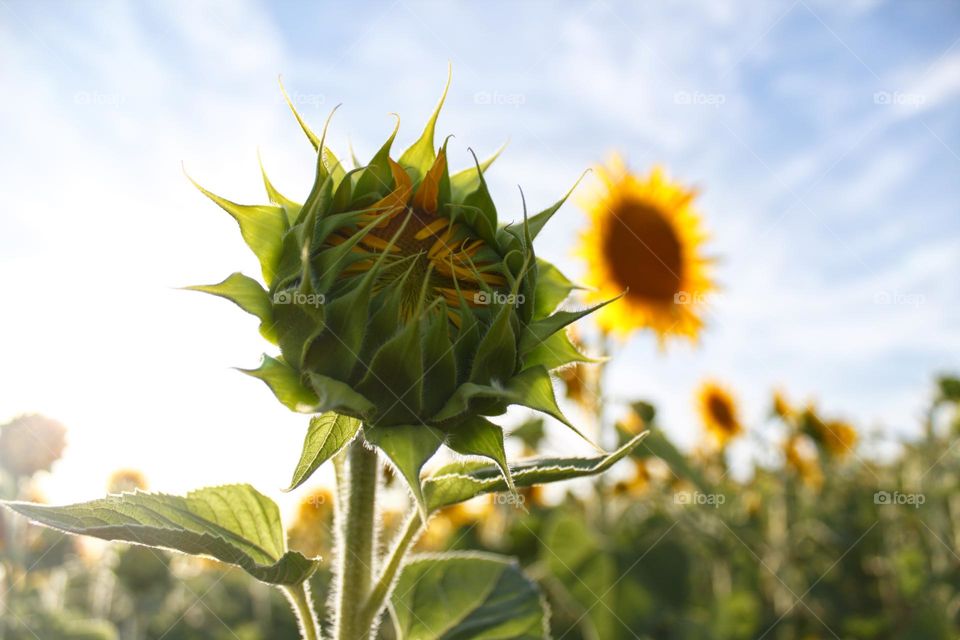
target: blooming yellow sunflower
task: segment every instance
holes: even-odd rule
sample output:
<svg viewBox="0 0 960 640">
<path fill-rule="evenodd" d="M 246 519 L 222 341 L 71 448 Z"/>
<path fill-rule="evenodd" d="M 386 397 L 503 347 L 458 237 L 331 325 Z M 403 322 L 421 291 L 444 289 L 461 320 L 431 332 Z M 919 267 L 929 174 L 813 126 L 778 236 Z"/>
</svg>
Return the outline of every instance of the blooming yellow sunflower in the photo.
<svg viewBox="0 0 960 640">
<path fill-rule="evenodd" d="M 707 430 L 722 448 L 733 438 L 740 434 L 744 430 L 740 421 L 738 407 L 732 395 L 725 387 L 714 381 L 705 381 L 697 391 L 698 408 L 704 424 Z"/>
<path fill-rule="evenodd" d="M 623 335 L 642 328 L 653 329 L 662 346 L 668 336 L 683 336 L 695 342 L 703 325 L 701 314 L 706 295 L 716 288 L 709 271 L 711 261 L 702 255 L 702 246 L 706 238 L 699 214 L 693 206 L 697 191 L 669 180 L 661 167 L 654 167 L 646 177 L 630 173 L 621 158 L 615 156 L 608 165 L 597 167 L 601 187 L 583 204 L 589 213 L 590 224 L 582 235 L 577 253 L 586 260 L 588 268 L 585 283 L 592 288 L 590 299 L 608 299 L 625 291 L 623 298 L 601 310 L 596 318 L 602 329 Z"/>
</svg>

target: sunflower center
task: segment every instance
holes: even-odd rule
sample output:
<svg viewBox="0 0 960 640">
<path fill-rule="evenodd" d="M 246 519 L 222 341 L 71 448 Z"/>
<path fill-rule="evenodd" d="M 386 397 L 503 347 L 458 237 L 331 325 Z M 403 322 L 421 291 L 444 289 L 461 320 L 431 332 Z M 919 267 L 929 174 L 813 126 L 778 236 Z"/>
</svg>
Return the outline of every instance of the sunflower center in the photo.
<svg viewBox="0 0 960 640">
<path fill-rule="evenodd" d="M 727 433 L 736 431 L 736 421 L 731 407 L 725 399 L 717 395 L 711 395 L 707 401 L 707 408 L 717 425 L 724 429 Z"/>
<path fill-rule="evenodd" d="M 630 290 L 626 296 L 659 302 L 672 303 L 676 294 L 680 292 L 683 263 L 682 244 L 672 224 L 657 207 L 638 200 L 625 200 L 614 213 L 614 220 L 609 226 L 605 235 L 603 248 L 608 257 L 613 274 L 619 284 Z"/>
</svg>

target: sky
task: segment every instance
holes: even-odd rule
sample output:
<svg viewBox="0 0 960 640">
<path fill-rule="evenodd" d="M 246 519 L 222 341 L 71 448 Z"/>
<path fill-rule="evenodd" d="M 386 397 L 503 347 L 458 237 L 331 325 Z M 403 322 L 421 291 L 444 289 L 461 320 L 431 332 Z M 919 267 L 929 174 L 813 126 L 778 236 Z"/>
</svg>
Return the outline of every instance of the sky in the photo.
<svg viewBox="0 0 960 640">
<path fill-rule="evenodd" d="M 684 447 L 694 446 L 702 432 L 690 399 L 701 379 L 716 377 L 734 389 L 751 429 L 766 430 L 770 390 L 780 385 L 795 399 L 816 398 L 827 414 L 844 417 L 890 441 L 914 436 L 936 372 L 960 370 L 960 4 L 949 0 L 632 3 L 482 2 L 292 3 L 152 1 L 133 3 L 0 0 L 0 281 L 5 298 L 0 327 L 0 422 L 23 412 L 42 412 L 68 425 L 70 448 L 43 488 L 54 502 L 99 497 L 111 470 L 131 466 L 145 471 L 154 489 L 177 492 L 208 484 L 248 480 L 272 496 L 287 483 L 308 421 L 283 409 L 264 386 L 230 368 L 255 366 L 265 348 L 252 320 L 224 301 L 176 289 L 184 285 L 217 282 L 232 271 L 258 272 L 232 221 L 191 187 L 181 167 L 212 191 L 240 202 L 263 202 L 257 152 L 280 190 L 299 200 L 311 186 L 313 153 L 280 98 L 276 77 L 281 74 L 294 102 L 315 128 L 341 102 L 329 136 L 342 158 L 351 144 L 361 158 L 371 157 L 401 114 L 400 149 L 414 140 L 440 94 L 450 62 L 454 77 L 437 135 L 451 134 L 452 166 L 467 166 L 470 148 L 483 157 L 509 139 L 509 147 L 487 176 L 503 220 L 521 216 L 519 184 L 534 211 L 553 203 L 589 167 L 619 151 L 638 172 L 660 163 L 676 179 L 696 187 L 722 292 L 713 298 L 700 346 L 672 345 L 663 353 L 648 333 L 619 346 L 610 371 L 612 397 L 656 402 L 663 427 Z M 539 253 L 576 278 L 584 268 L 571 254 L 585 214 L 571 201 L 540 237 Z M 566 454 L 590 454 L 585 444 L 558 436 L 549 445 Z"/>
</svg>

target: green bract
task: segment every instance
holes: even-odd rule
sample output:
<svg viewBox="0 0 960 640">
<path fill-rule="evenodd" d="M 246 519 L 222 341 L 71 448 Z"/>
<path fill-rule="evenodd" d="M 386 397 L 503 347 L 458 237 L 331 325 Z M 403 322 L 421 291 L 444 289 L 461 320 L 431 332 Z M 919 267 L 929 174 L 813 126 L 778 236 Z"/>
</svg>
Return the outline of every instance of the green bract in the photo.
<svg viewBox="0 0 960 640">
<path fill-rule="evenodd" d="M 542 411 L 569 425 L 556 404 L 549 370 L 585 359 L 566 338 L 564 327 L 592 310 L 556 311 L 574 286 L 552 266 L 536 257 L 532 241 L 567 197 L 534 216 L 509 225 L 501 224 L 482 173 L 495 157 L 451 176 L 446 162 L 446 142 L 437 150 L 433 136 L 443 97 L 419 139 L 395 161 L 390 155 L 397 128 L 366 166 L 346 170 L 324 143 L 327 129 L 318 137 L 290 106 L 318 154 L 314 182 L 302 205 L 282 196 L 263 174 L 270 205 L 239 205 L 200 189 L 237 220 L 242 236 L 261 264 L 262 282 L 238 273 L 215 285 L 192 288 L 227 298 L 260 319 L 262 336 L 279 347 L 279 356 L 265 356 L 259 368 L 245 372 L 262 379 L 288 408 L 305 413 L 333 412 L 356 420 L 338 425 L 337 447 L 317 445 L 327 459 L 353 436 L 342 429 L 362 430 L 367 441 L 382 449 L 398 466 L 420 500 L 419 471 L 442 443 L 463 454 L 487 456 L 497 462 L 510 484 L 500 428 L 487 421 L 514 403 Z"/>
</svg>

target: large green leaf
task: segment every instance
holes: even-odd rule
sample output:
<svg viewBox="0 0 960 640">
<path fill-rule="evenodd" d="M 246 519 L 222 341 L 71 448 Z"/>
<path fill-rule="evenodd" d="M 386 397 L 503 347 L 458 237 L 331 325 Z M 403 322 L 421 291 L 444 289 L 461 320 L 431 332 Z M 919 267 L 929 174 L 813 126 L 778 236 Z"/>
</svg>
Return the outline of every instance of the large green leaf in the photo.
<svg viewBox="0 0 960 640">
<path fill-rule="evenodd" d="M 545 530 L 540 549 L 541 561 L 566 593 L 565 601 L 572 599 L 579 605 L 576 614 L 580 624 L 592 627 L 595 637 L 602 638 L 618 637 L 623 629 L 614 616 L 615 596 L 614 588 L 617 576 L 615 561 L 602 547 L 597 535 L 579 512 L 556 510 Z"/>
<path fill-rule="evenodd" d="M 429 511 L 461 502 L 482 494 L 507 490 L 508 486 L 499 467 L 490 464 L 470 462 L 457 462 L 442 467 L 423 481 L 423 494 Z M 632 452 L 647 434 L 638 435 L 615 451 L 601 456 L 586 458 L 545 458 L 512 465 L 512 476 L 516 487 L 525 487 L 593 475 L 606 471 L 615 463 Z"/>
<path fill-rule="evenodd" d="M 511 559 L 488 553 L 458 553 L 424 556 L 413 560 L 403 569 L 391 599 L 390 608 L 398 637 L 402 640 L 539 640 L 549 636 L 548 614 L 537 586 L 525 577 L 519 566 Z"/>
<path fill-rule="evenodd" d="M 353 439 L 360 427 L 360 420 L 332 412 L 328 412 L 312 418 L 304 442 L 300 460 L 296 468 L 288 492 L 300 486 L 325 462 L 334 456 L 348 443 Z"/>
<path fill-rule="evenodd" d="M 258 580 L 275 585 L 297 585 L 307 579 L 317 567 L 316 562 L 286 548 L 286 537 L 277 504 L 248 485 L 240 484 L 199 489 L 182 496 L 140 492 L 111 495 L 104 499 L 66 506 L 51 506 L 22 502 L 7 502 L 6 506 L 36 522 L 65 532 L 174 550 L 189 554 L 208 556 L 242 568 Z"/>
</svg>

